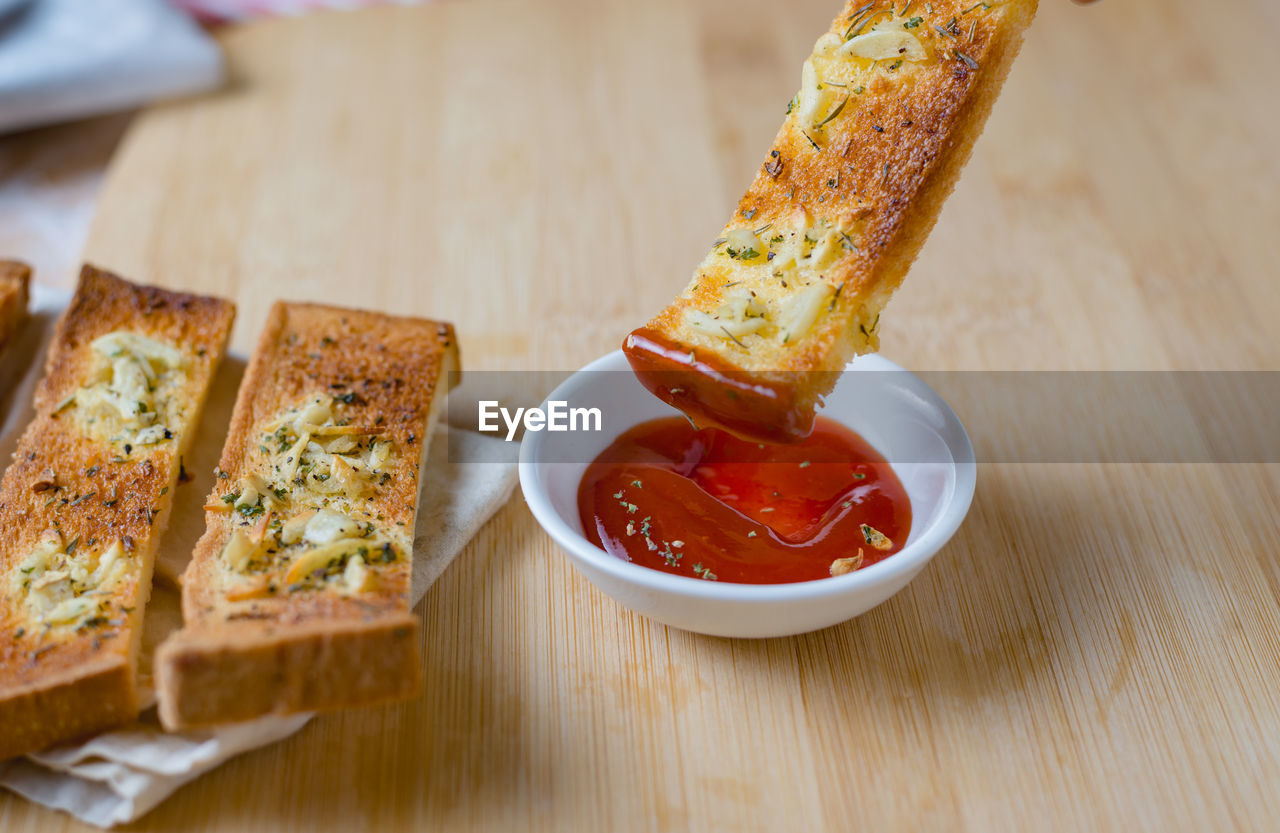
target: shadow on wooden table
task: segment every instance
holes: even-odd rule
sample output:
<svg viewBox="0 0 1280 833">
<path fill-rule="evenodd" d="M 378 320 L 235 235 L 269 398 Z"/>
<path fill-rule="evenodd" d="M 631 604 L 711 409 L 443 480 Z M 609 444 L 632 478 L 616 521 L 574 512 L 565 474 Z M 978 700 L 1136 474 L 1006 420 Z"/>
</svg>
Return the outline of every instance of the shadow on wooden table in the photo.
<svg viewBox="0 0 1280 833">
<path fill-rule="evenodd" d="M 1058 704 L 1055 730 L 1070 738 L 1073 717 L 1063 703 L 1084 696 L 1087 719 L 1103 720 L 1142 666 L 1134 615 L 1111 609 L 1108 598 L 1164 595 L 1161 585 L 1142 583 L 1143 559 L 1162 554 L 1149 519 L 1122 508 L 1114 493 L 1162 478 L 1159 467 L 1070 465 L 983 467 L 973 513 L 955 539 L 903 593 L 857 620 L 805 636 L 757 641 L 718 639 L 672 630 L 629 613 L 590 587 L 544 539 L 522 501 L 513 500 L 434 586 L 420 609 L 425 624 L 426 684 L 422 698 L 404 705 L 321 716 L 292 739 L 239 758 L 188 787 L 140 823 L 137 829 L 176 826 L 197 807 L 219 802 L 218 826 L 228 829 L 273 821 L 315 831 L 408 826 L 427 818 L 473 827 L 523 824 L 520 807 L 554 806 L 558 826 L 573 827 L 565 815 L 592 812 L 573 792 L 632 770 L 645 773 L 635 787 L 652 812 L 679 827 L 693 813 L 664 778 L 662 767 L 700 772 L 697 783 L 732 792 L 745 815 L 760 801 L 756 782 L 793 762 L 754 747 L 752 724 L 775 720 L 818 760 L 843 760 L 872 782 L 885 756 L 927 773 L 944 753 L 988 759 L 1026 732 L 1031 700 Z M 813 772 L 817 795 L 835 795 L 850 773 Z M 780 713 L 758 714 L 752 710 L 765 702 L 786 704 Z M 610 822 L 594 816 L 574 819 L 588 827 Z M 996 732 L 976 714 L 999 715 Z M 274 773 L 270 788 L 254 779 L 266 770 Z M 1081 537 L 1090 528 L 1106 540 Z M 819 812 L 840 813 L 835 803 Z"/>
<path fill-rule="evenodd" d="M 752 642 L 679 635 L 672 643 L 692 643 L 701 668 L 732 667 L 736 684 L 766 700 L 799 711 L 794 732 L 798 762 L 842 761 L 842 767 L 812 771 L 826 825 L 839 830 L 875 796 L 893 796 L 912 826 L 949 828 L 965 799 L 956 770 L 982 771 L 1001 759 L 1034 763 L 1038 754 L 1027 738 L 1072 750 L 1082 723 L 1110 724 L 1112 716 L 1141 717 L 1143 706 L 1134 696 L 1160 647 L 1152 634 L 1139 632 L 1144 611 L 1126 609 L 1117 599 L 1143 599 L 1142 608 L 1176 607 L 1173 590 L 1153 579 L 1148 559 L 1167 557 L 1170 547 L 1155 536 L 1159 525 L 1117 499 L 1117 493 L 1167 482 L 1160 467 L 1081 465 L 987 465 L 981 469 L 973 512 L 954 540 L 907 589 L 878 608 L 853 621 L 800 637 Z M 785 718 L 768 712 L 754 719 L 777 722 Z M 704 709 L 700 719 L 719 719 Z M 789 699 L 779 688 L 794 689 Z"/>
<path fill-rule="evenodd" d="M 524 664 L 517 641 L 522 627 L 494 607 L 494 600 L 510 596 L 520 551 L 511 538 L 532 536 L 537 529 L 522 502 L 515 499 L 488 524 L 434 586 L 416 611 L 424 621 L 425 686 L 421 697 L 409 703 L 320 715 L 290 739 L 236 758 L 185 788 L 127 830 L 180 829 L 192 806 L 219 806 L 215 815 L 219 829 L 284 828 L 314 830 L 401 829 L 425 815 L 448 818 L 498 807 L 502 796 L 527 790 L 540 776 L 528 764 L 545 726 L 539 723 L 530 694 L 520 684 L 511 663 Z M 479 633 L 467 621 L 478 613 L 499 618 L 487 633 Z M 254 777 L 265 770 L 273 773 L 273 787 L 267 790 Z M 289 803 L 279 802 L 280 784 L 288 784 Z"/>
<path fill-rule="evenodd" d="M 800 685 L 813 690 L 849 692 L 847 697 L 806 697 L 806 716 L 820 743 L 836 742 L 842 732 L 831 729 L 881 720 L 902 721 L 905 715 L 936 732 L 979 711 L 1018 711 L 1028 698 L 1064 699 L 1093 691 L 1100 719 L 1132 676 L 1139 643 L 1133 611 L 1114 607 L 1116 597 L 1148 597 L 1153 605 L 1176 604 L 1165 587 L 1144 579 L 1144 561 L 1170 552 L 1156 536 L 1157 525 L 1116 501 L 1116 492 L 1167 482 L 1157 465 L 983 465 L 973 511 L 954 539 L 904 592 L 856 620 L 792 639 L 752 642 L 706 639 L 700 649 L 746 667 L 774 664 L 778 653 L 795 653 Z"/>
<path fill-rule="evenodd" d="M 1099 594 L 1132 583 L 1140 554 L 1155 544 L 1142 518 L 1126 516 L 1111 495 L 1119 480 L 1143 479 L 1142 466 L 1109 464 L 982 465 L 972 512 L 953 540 L 904 592 L 864 618 L 803 638 L 833 648 L 849 648 L 861 657 L 870 648 L 894 685 L 914 685 L 922 692 L 975 701 L 996 701 L 1060 674 L 1069 674 L 1078 658 L 1065 649 L 1074 623 L 1087 621 L 1106 633 L 1118 621 Z"/>
</svg>

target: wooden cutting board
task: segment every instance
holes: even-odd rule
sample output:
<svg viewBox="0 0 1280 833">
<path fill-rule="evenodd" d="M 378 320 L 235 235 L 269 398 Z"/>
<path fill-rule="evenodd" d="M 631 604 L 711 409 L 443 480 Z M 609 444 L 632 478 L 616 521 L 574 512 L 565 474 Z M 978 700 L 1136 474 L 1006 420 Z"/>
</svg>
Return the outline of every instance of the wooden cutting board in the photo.
<svg viewBox="0 0 1280 833">
<path fill-rule="evenodd" d="M 138 830 L 799 830 L 1266 829 L 1280 812 L 1280 465 L 983 465 L 972 514 L 955 539 L 909 589 L 859 620 L 807 636 L 750 643 L 672 631 L 624 611 L 573 572 L 517 496 L 476 539 L 423 602 L 427 683 L 417 702 L 320 718 L 287 742 L 241 757 L 187 787 L 136 826 Z M 86 258 L 143 280 L 234 297 L 241 308 L 234 342 L 247 350 L 274 298 L 316 299 L 453 319 L 468 369 L 570 369 L 602 354 L 682 286 L 759 162 L 797 82 L 799 63 L 838 5 L 834 0 L 465 1 L 260 23 L 223 31 L 234 80 L 225 92 L 153 108 L 135 122 L 112 165 Z M 1047 0 L 974 159 L 882 328 L 885 354 L 912 369 L 1274 369 L 1280 366 L 1280 282 L 1276 281 L 1280 126 L 1272 86 L 1280 74 L 1280 17 L 1268 0 L 1222 0 L 1212 16 L 1231 22 L 1231 49 L 1207 41 L 1204 3 L 1169 0 L 1158 9 L 1114 0 L 1089 9 Z M 0 796 L 0 828 L 15 831 L 77 829 L 68 818 Z M 1017 432 L 1009 416 L 985 411 L 968 417 L 975 432 Z"/>
</svg>

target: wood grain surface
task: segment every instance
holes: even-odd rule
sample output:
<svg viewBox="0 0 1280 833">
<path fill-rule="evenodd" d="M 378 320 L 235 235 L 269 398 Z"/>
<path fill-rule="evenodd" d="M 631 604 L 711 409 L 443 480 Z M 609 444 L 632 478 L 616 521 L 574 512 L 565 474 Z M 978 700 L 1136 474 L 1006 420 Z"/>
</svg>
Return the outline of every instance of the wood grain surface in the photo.
<svg viewBox="0 0 1280 833">
<path fill-rule="evenodd" d="M 575 574 L 517 497 L 479 536 L 423 602 L 426 689 L 414 703 L 323 717 L 286 742 L 242 757 L 188 786 L 135 826 L 139 830 L 237 831 L 464 830 L 1259 830 L 1275 826 L 1280 800 L 1280 465 L 1001 464 L 981 467 L 973 512 L 954 540 L 904 593 L 856 621 L 802 637 L 749 643 L 669 630 L 621 609 Z M 345 302 L 454 320 L 467 369 L 571 369 L 603 354 L 682 286 L 768 147 L 807 51 L 836 8 L 836 0 L 466 1 L 258 23 L 223 32 L 235 80 L 224 93 L 150 109 L 131 126 L 110 170 L 85 257 L 143 280 L 235 297 L 241 309 L 234 342 L 247 348 L 275 297 Z M 1089 8 L 1043 0 L 1040 17 L 957 191 L 882 325 L 883 352 L 911 369 L 1279 369 L 1280 116 L 1270 104 L 1280 72 L 1280 14 L 1269 0 L 1105 2 Z M 81 829 L 67 817 L 0 795 L 0 829 L 20 833 Z M 978 429 L 1000 432 L 1002 414 L 980 412 Z M 1230 42 L 1206 38 L 1211 17 L 1231 30 Z"/>
</svg>

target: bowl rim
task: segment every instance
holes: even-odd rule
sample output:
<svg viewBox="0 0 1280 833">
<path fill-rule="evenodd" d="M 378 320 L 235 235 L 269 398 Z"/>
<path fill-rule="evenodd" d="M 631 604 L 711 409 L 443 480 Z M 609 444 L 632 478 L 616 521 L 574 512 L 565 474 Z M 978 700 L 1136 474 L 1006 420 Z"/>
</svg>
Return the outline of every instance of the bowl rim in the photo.
<svg viewBox="0 0 1280 833">
<path fill-rule="evenodd" d="M 535 520 L 570 557 L 638 588 L 709 601 L 752 602 L 830 598 L 859 592 L 910 577 L 921 569 L 954 534 L 967 515 L 976 489 L 976 461 L 971 440 L 961 421 L 949 404 L 919 377 L 877 353 L 857 357 L 843 372 L 860 372 L 864 370 L 890 370 L 904 372 L 922 399 L 934 407 L 946 422 L 944 439 L 952 458 L 950 465 L 955 472 L 954 485 L 932 524 L 900 551 L 870 566 L 841 576 L 778 584 L 749 584 L 713 581 L 675 575 L 619 559 L 594 544 L 568 524 L 553 505 L 537 474 L 540 466 L 569 464 L 540 462 L 535 456 L 543 444 L 545 432 L 527 433 L 521 443 L 518 468 L 520 486 Z M 570 399 L 568 394 L 597 371 L 630 369 L 621 348 L 594 360 L 562 381 L 543 401 Z"/>
</svg>

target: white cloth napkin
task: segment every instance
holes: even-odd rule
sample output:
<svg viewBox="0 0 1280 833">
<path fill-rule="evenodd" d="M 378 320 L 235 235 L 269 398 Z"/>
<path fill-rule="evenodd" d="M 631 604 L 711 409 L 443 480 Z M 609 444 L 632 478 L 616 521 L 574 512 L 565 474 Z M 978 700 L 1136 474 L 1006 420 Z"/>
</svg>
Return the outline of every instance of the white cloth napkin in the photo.
<svg viewBox="0 0 1280 833">
<path fill-rule="evenodd" d="M 7 0 L 1 5 L 16 7 L 0 16 L 0 133 L 129 108 L 160 98 L 210 89 L 222 83 L 225 72 L 221 54 L 215 43 L 186 14 L 161 0 Z"/>
<path fill-rule="evenodd" d="M 182 785 L 243 752 L 273 743 L 298 731 L 312 716 L 275 717 L 205 732 L 165 733 L 150 708 L 135 725 L 0 764 L 0 784 L 40 804 L 65 811 L 88 823 L 104 828 L 133 821 L 152 809 Z M 480 527 L 510 498 L 516 482 L 517 445 L 468 431 L 446 428 L 435 433 L 429 455 L 415 537 L 412 595 L 415 605 Z M 157 564 L 157 579 L 147 611 L 141 676 L 149 677 L 149 650 L 180 623 L 179 597 L 175 580 L 203 527 L 203 498 L 208 492 L 244 362 L 232 355 L 219 373 L 187 466 L 195 481 L 179 487 L 172 519 Z M 0 357 L 0 459 L 7 460 L 31 414 L 29 401 L 42 370 L 44 350 L 56 320 L 70 295 L 36 286 L 33 295 L 34 317 L 13 346 Z"/>
</svg>

